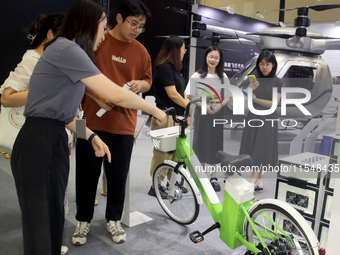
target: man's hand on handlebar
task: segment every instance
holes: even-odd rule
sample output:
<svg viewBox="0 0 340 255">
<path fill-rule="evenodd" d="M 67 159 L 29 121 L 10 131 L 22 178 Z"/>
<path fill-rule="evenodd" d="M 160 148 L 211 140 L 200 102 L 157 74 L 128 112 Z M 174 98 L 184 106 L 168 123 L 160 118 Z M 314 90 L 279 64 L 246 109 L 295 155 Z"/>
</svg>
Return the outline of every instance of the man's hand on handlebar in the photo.
<svg viewBox="0 0 340 255">
<path fill-rule="evenodd" d="M 165 117 L 161 119 L 160 118 L 156 118 L 158 119 L 156 120 L 157 124 L 161 126 L 165 126 L 167 123 L 167 116 L 165 113 Z"/>
<path fill-rule="evenodd" d="M 154 111 L 153 116 L 157 119 L 156 121 L 158 125 L 165 126 L 167 123 L 167 114 L 163 111 L 156 107 L 155 112 Z"/>
</svg>

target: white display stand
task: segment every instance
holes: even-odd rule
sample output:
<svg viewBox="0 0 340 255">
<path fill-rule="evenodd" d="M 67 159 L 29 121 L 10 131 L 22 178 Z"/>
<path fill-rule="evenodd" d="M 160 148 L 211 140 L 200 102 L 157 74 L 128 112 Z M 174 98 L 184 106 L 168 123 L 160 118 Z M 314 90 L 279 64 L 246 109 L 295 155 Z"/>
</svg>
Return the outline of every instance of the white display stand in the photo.
<svg viewBox="0 0 340 255">
<path fill-rule="evenodd" d="M 340 173 L 335 173 L 334 178 L 334 187 L 333 200 L 330 218 L 330 223 L 329 227 L 327 244 L 326 249 L 326 254 L 329 255 L 338 255 L 339 253 L 338 240 L 339 242 L 338 234 L 339 236 L 340 216 Z M 337 149 L 334 154 L 337 156 L 337 164 L 340 164 L 340 143 L 336 144 Z"/>
<path fill-rule="evenodd" d="M 125 199 L 124 204 L 124 208 L 122 218 L 122 223 L 127 226 L 130 227 L 131 227 L 147 222 L 152 220 L 153 219 L 137 211 L 131 212 L 130 211 L 130 173 L 129 173 L 127 178 L 126 187 Z"/>
<path fill-rule="evenodd" d="M 328 237 L 331 236 L 328 234 L 333 198 L 333 186 L 329 187 L 329 181 L 334 181 L 334 176 L 329 176 L 329 171 L 330 157 L 324 155 L 308 152 L 298 154 L 284 158 L 279 159 L 280 170 L 278 174 L 275 198 L 288 203 L 300 212 L 301 214 L 310 225 L 319 240 L 322 247 L 326 246 Z"/>
<path fill-rule="evenodd" d="M 297 209 L 311 225 L 320 242 L 321 247 L 325 248 L 327 255 L 339 255 L 338 240 L 338 229 L 340 225 L 340 140 L 340 136 L 332 136 L 332 143 L 330 151 L 330 157 L 318 154 L 307 152 L 280 159 L 280 166 L 285 166 L 285 169 L 289 169 L 288 166 L 295 166 L 299 169 L 303 169 L 306 163 L 310 166 L 320 163 L 321 169 L 323 165 L 327 165 L 327 159 L 329 158 L 329 172 L 321 171 L 318 175 L 316 171 L 310 171 L 307 176 L 305 172 L 302 176 L 299 171 L 297 172 L 291 167 L 291 171 L 285 171 L 278 173 L 276 194 L 276 198 L 287 202 Z M 301 207 L 302 204 L 295 204 L 287 200 L 287 196 L 288 192 L 292 194 L 296 197 L 300 196 L 307 198 L 308 206 Z M 294 183 L 292 186 L 287 179 L 294 178 Z M 318 163 L 314 158 L 318 157 Z"/>
<path fill-rule="evenodd" d="M 327 255 L 335 255 L 339 254 L 338 239 L 338 231 L 340 224 L 340 173 L 338 172 L 334 174 L 334 187 L 332 207 L 331 211 L 329 228 L 328 235 L 326 250 Z M 340 136 L 336 136 L 332 139 L 337 139 L 337 142 L 332 140 L 332 144 L 334 147 L 333 154 L 331 158 L 333 157 L 334 162 L 339 166 L 340 162 Z M 340 108 L 339 106 L 338 111 L 336 126 L 336 134 L 340 135 Z M 331 153 L 332 154 L 332 150 Z"/>
<path fill-rule="evenodd" d="M 335 180 L 335 188 L 333 198 L 333 203 L 332 207 L 330 224 L 326 249 L 326 254 L 329 255 L 338 255 L 339 253 L 339 248 L 338 243 L 339 239 L 338 237 L 339 233 L 340 219 L 340 201 L 339 203 L 340 196 L 340 176 L 336 176 L 338 177 Z"/>
<path fill-rule="evenodd" d="M 132 227 L 152 220 L 153 219 L 137 211 L 131 212 L 130 211 L 130 170 L 129 173 L 127 177 L 126 186 L 125 198 L 124 207 L 122 218 L 122 223 L 128 227 Z M 149 116 L 147 115 L 137 115 L 137 121 L 135 135 L 134 134 L 135 139 L 137 139 Z"/>
</svg>

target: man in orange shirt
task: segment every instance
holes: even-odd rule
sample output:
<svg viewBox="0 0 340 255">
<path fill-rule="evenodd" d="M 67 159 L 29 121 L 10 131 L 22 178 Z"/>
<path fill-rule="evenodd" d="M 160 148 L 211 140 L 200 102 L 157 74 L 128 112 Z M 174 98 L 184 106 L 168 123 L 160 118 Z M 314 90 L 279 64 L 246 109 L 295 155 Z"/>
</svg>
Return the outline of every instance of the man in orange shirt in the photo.
<svg viewBox="0 0 340 255">
<path fill-rule="evenodd" d="M 90 222 L 93 218 L 94 204 L 98 182 L 101 172 L 102 160 L 104 160 L 104 167 L 107 179 L 107 205 L 106 210 L 107 230 L 112 236 L 113 242 L 122 243 L 126 241 L 126 232 L 122 229 L 120 221 L 122 216 L 124 202 L 126 181 L 129 169 L 137 117 L 137 111 L 113 105 L 101 96 L 87 89 L 82 104 L 88 127 L 96 132 L 99 136 L 108 146 L 111 152 L 112 162 L 108 163 L 107 158 L 96 158 L 93 154 L 93 149 L 86 140 L 78 139 L 76 147 L 76 179 L 77 227 L 72 239 L 73 245 L 82 245 L 86 242 L 90 227 Z M 130 90 L 135 93 L 145 92 L 149 90 L 152 82 L 152 71 L 151 58 L 144 46 L 135 39 L 141 33 L 145 31 L 144 26 L 151 16 L 150 12 L 146 6 L 138 0 L 125 0 L 120 7 L 116 16 L 116 26 L 105 35 L 105 39 L 98 48 L 96 52 L 96 64 L 101 72 L 117 84 L 123 86 L 128 82 L 131 86 Z M 101 117 L 95 115 L 102 107 L 108 111 Z"/>
</svg>

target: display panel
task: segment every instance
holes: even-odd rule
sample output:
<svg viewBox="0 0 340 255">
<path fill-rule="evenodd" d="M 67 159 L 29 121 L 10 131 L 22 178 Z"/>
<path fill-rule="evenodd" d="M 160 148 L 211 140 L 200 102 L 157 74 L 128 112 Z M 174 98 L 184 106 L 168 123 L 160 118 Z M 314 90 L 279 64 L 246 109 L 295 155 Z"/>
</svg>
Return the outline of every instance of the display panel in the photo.
<svg viewBox="0 0 340 255">
<path fill-rule="evenodd" d="M 279 200 L 284 201 L 288 203 L 296 209 L 304 216 L 315 218 L 317 206 L 318 190 L 311 187 L 306 186 L 301 180 L 295 180 L 295 185 L 289 185 L 287 180 L 278 179 L 277 181 L 276 194 L 275 198 Z M 300 188 L 304 186 L 306 188 Z M 301 183 L 301 185 L 298 184 Z"/>
</svg>

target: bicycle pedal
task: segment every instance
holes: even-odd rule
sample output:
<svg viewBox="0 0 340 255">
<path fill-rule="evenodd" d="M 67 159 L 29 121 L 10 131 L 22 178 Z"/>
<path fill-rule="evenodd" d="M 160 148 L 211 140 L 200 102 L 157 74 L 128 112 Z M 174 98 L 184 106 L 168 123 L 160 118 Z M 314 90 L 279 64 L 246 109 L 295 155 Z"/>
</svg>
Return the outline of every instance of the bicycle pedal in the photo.
<svg viewBox="0 0 340 255">
<path fill-rule="evenodd" d="M 189 236 L 192 242 L 197 243 L 198 243 L 204 240 L 203 234 L 200 231 L 196 230 L 189 234 Z"/>
</svg>

